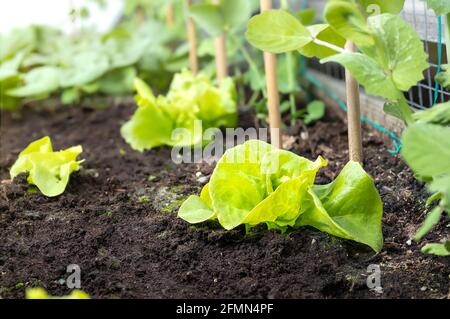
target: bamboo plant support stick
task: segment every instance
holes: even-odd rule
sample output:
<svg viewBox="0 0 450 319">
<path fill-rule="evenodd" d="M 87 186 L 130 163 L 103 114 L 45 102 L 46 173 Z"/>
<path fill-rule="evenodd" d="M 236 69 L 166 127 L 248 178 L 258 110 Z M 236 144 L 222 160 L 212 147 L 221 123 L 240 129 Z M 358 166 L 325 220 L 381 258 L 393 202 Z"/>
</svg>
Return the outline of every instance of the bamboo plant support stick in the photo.
<svg viewBox="0 0 450 319">
<path fill-rule="evenodd" d="M 359 85 L 357 81 L 353 78 L 350 72 L 346 69 L 345 75 L 346 79 L 347 106 L 348 110 L 347 116 L 348 120 L 348 128 L 349 150 L 349 154 L 350 160 L 357 162 L 362 163 L 363 159 L 362 148 L 361 125 L 360 116 L 361 118 L 360 104 Z M 345 47 L 349 52 L 356 52 L 356 46 L 352 42 L 348 41 Z"/>
<path fill-rule="evenodd" d="M 189 45 L 190 49 L 189 54 L 190 67 L 193 74 L 197 74 L 198 72 L 198 58 L 197 49 L 196 28 L 195 23 L 193 19 L 193 18 L 188 15 L 187 20 L 187 29 Z M 188 12 L 192 2 L 192 0 L 186 0 L 186 8 Z"/>
<path fill-rule="evenodd" d="M 216 58 L 217 80 L 218 84 L 221 85 L 220 84 L 224 79 L 228 77 L 228 65 L 226 51 L 226 35 L 224 32 L 223 34 L 215 38 Z M 214 0 L 214 3 L 219 4 L 221 0 Z"/>
<path fill-rule="evenodd" d="M 281 121 L 281 116 L 279 106 L 279 96 L 277 78 L 277 60 L 275 54 L 264 52 L 264 59 L 267 89 L 268 102 L 269 122 L 270 128 L 271 142 L 273 146 L 278 148 L 282 148 Z M 260 2 L 261 12 L 272 9 L 272 0 L 261 0 Z"/>
<path fill-rule="evenodd" d="M 169 4 L 166 9 L 166 23 L 169 28 L 172 28 L 174 24 L 174 8 L 173 4 Z"/>
</svg>

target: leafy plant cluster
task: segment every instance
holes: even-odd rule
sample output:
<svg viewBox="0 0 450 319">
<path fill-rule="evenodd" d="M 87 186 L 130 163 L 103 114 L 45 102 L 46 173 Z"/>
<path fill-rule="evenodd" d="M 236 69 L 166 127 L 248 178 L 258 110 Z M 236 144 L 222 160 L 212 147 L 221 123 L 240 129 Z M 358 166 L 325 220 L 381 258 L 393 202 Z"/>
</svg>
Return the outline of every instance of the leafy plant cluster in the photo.
<svg viewBox="0 0 450 319">
<path fill-rule="evenodd" d="M 322 63 L 331 62 L 339 63 L 349 70 L 359 83 L 364 86 L 368 94 L 385 98 L 394 105 L 395 115 L 400 117 L 407 123 L 412 123 L 412 112 L 408 105 L 403 93 L 407 91 L 419 81 L 423 79 L 423 71 L 428 68 L 427 57 L 424 51 L 423 44 L 413 28 L 397 15 L 403 7 L 404 0 L 388 1 L 340 0 L 330 0 L 325 7 L 324 17 L 327 23 L 308 26 L 303 25 L 299 19 L 283 10 L 273 10 L 265 12 L 251 19 L 248 26 L 247 37 L 250 43 L 261 50 L 277 53 L 296 51 L 307 57 L 318 57 Z M 359 52 L 350 52 L 343 48 L 346 41 L 352 41 L 358 48 Z M 379 11 L 374 14 L 370 11 L 374 3 Z"/>
<path fill-rule="evenodd" d="M 224 79 L 219 87 L 214 86 L 207 76 L 202 74 L 195 76 L 189 71 L 185 70 L 175 75 L 167 96 L 154 96 L 150 88 L 142 80 L 136 79 L 135 84 L 137 92 L 136 100 L 138 108 L 130 120 L 122 126 L 121 133 L 125 140 L 136 150 L 141 151 L 163 145 L 174 146 L 201 146 L 203 142 L 203 131 L 209 128 L 235 127 L 237 120 L 237 109 L 235 85 L 231 78 Z M 198 121 L 202 121 L 202 127 L 198 127 Z"/>
<path fill-rule="evenodd" d="M 414 124 L 406 129 L 402 138 L 403 144 L 402 155 L 407 163 L 415 173 L 419 180 L 427 183 L 428 190 L 433 194 L 427 201 L 427 205 L 433 207 L 427 216 L 423 224 L 416 234 L 414 239 L 418 241 L 425 237 L 441 219 L 444 214 L 450 215 L 450 102 L 436 105 L 430 109 L 413 113 Z M 450 44 L 450 38 L 447 34 L 450 30 L 450 2 L 443 0 L 428 0 L 428 6 L 434 10 L 437 16 L 446 15 L 447 48 Z M 442 242 L 425 244 L 422 249 L 423 252 L 442 256 L 450 256 L 450 238 Z M 448 66 L 444 66 L 444 72 L 438 74 L 437 79 L 444 87 L 450 88 L 450 77 Z"/>
<path fill-rule="evenodd" d="M 202 190 L 200 196 L 191 196 L 181 205 L 178 216 L 191 223 L 198 223 L 210 220 L 216 220 L 226 229 L 232 229 L 242 224 L 249 228 L 265 222 L 269 228 L 285 231 L 289 227 L 311 226 L 333 235 L 366 244 L 378 253 L 384 244 L 381 230 L 382 202 L 372 180 L 357 162 L 349 162 L 335 180 L 327 185 L 314 185 L 315 177 L 319 169 L 328 164 L 321 156 L 314 162 L 290 152 L 277 149 L 261 141 L 251 140 L 227 151 L 218 163 L 209 182 Z"/>
<path fill-rule="evenodd" d="M 37 287 L 39 288 L 30 288 L 26 290 L 25 297 L 27 299 L 91 299 L 89 295 L 83 291 L 81 290 L 73 290 L 69 295 L 60 297 L 54 297 L 48 294 L 48 292 L 43 288 Z"/>
<path fill-rule="evenodd" d="M 83 161 L 76 161 L 77 157 L 82 153 L 82 146 L 77 146 L 71 147 L 62 151 L 54 152 L 50 138 L 46 136 L 29 144 L 19 155 L 18 159 L 10 169 L 11 180 L 21 173 L 28 173 L 28 183 L 37 186 L 40 191 L 46 196 L 51 197 L 57 196 L 63 193 L 69 181 L 69 178 L 73 171 L 77 171 Z"/>
<path fill-rule="evenodd" d="M 86 30 L 70 37 L 55 29 L 44 26 L 30 26 L 25 28 L 12 30 L 10 33 L 0 36 L 0 45 L 2 49 L 0 53 L 0 84 L 2 88 L 0 99 L 2 109 L 13 110 L 30 101 L 43 99 L 53 95 L 59 95 L 63 104 L 79 102 L 82 96 L 93 95 L 124 96 L 132 93 L 134 78 L 139 75 L 145 78 L 159 79 L 152 84 L 158 88 L 164 89 L 170 79 L 170 74 L 179 68 L 179 64 L 187 64 L 186 50 L 173 52 L 168 46 L 174 39 L 173 33 L 166 32 L 164 24 L 157 21 L 150 21 L 139 26 L 132 24 L 122 24 L 110 32 L 104 34 L 92 33 Z"/>
<path fill-rule="evenodd" d="M 428 215 L 424 223 L 415 236 L 415 240 L 421 240 L 438 223 L 445 212 L 450 216 L 450 128 L 447 126 L 442 126 L 434 124 L 418 123 L 407 128 L 403 135 L 403 144 L 402 154 L 405 160 L 416 174 L 419 180 L 427 183 L 427 187 L 433 194 L 427 202 L 427 206 L 438 202 Z M 443 243 L 434 243 L 425 245 L 422 249 L 423 252 L 444 256 L 450 256 L 450 238 Z M 449 108 L 450 104 L 445 107 Z"/>
</svg>

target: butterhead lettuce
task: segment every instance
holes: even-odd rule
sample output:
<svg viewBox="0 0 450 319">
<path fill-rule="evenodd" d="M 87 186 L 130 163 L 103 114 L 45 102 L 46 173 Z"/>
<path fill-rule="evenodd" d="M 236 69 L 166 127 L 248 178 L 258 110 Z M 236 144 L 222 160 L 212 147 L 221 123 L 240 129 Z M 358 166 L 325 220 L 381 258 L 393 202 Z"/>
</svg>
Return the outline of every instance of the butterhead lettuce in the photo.
<svg viewBox="0 0 450 319">
<path fill-rule="evenodd" d="M 251 140 L 227 151 L 218 163 L 211 177 L 209 184 L 205 185 L 199 196 L 192 195 L 180 207 L 178 216 L 190 223 L 199 223 L 208 220 L 217 220 L 227 231 L 241 225 L 252 227 L 264 222 L 268 227 L 284 231 L 289 227 L 311 226 L 332 235 L 366 244 L 378 253 L 382 249 L 383 241 L 381 226 L 382 206 L 380 197 L 371 178 L 357 162 L 349 162 L 335 180 L 330 185 L 314 185 L 317 172 L 328 163 L 321 157 L 312 161 L 287 151 L 277 149 L 262 141 Z"/>
<path fill-rule="evenodd" d="M 35 185 L 45 196 L 52 197 L 57 196 L 63 193 L 68 183 L 71 173 L 79 169 L 80 165 L 83 161 L 76 161 L 78 155 L 82 153 L 82 146 L 71 147 L 62 151 L 54 152 L 50 138 L 46 136 L 29 144 L 19 155 L 18 159 L 10 169 L 10 175 L 12 179 L 21 173 L 29 173 L 28 178 L 29 183 Z"/>
<path fill-rule="evenodd" d="M 26 299 L 90 299 L 90 297 L 88 294 L 81 290 L 73 290 L 69 295 L 60 297 L 56 297 L 49 295 L 47 291 L 43 288 L 38 287 L 36 288 L 28 288 L 25 295 Z"/>
<path fill-rule="evenodd" d="M 236 92 L 233 80 L 229 77 L 221 83 L 220 87 L 214 86 L 207 76 L 200 74 L 195 76 L 189 71 L 185 70 L 175 75 L 167 96 L 155 96 L 150 88 L 140 79 L 135 79 L 135 87 L 137 91 L 136 100 L 138 107 L 131 119 L 122 126 L 121 133 L 126 142 L 135 150 L 142 151 L 163 145 L 174 146 L 197 146 L 202 144 L 203 130 L 210 128 L 227 127 L 235 127 L 237 119 Z M 195 125 L 201 120 L 201 127 Z"/>
</svg>

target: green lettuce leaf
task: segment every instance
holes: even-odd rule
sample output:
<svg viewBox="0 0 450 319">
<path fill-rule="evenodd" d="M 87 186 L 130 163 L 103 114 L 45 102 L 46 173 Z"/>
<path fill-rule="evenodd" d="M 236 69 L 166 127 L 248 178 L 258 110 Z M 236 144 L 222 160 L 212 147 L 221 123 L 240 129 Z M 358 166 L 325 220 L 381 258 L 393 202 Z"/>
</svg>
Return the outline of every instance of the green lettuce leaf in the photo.
<svg viewBox="0 0 450 319">
<path fill-rule="evenodd" d="M 28 299 L 90 299 L 89 295 L 83 291 L 79 290 L 73 290 L 69 295 L 60 297 L 54 297 L 49 295 L 45 289 L 39 287 L 37 288 L 28 288 L 26 291 L 25 298 Z"/>
<path fill-rule="evenodd" d="M 68 183 L 71 173 L 79 169 L 80 165 L 83 161 L 76 161 L 76 159 L 82 151 L 82 146 L 76 146 L 57 152 L 53 152 L 52 146 L 50 138 L 47 136 L 33 142 L 24 149 L 19 155 L 17 160 L 10 170 L 10 175 L 12 179 L 21 173 L 29 173 L 28 180 L 29 183 L 37 186 L 40 191 L 46 196 L 51 197 L 57 196 L 63 193 Z"/>
<path fill-rule="evenodd" d="M 201 146 L 203 142 L 203 131 L 209 128 L 230 127 L 235 127 L 237 122 L 237 114 L 236 95 L 234 83 L 231 78 L 225 79 L 219 87 L 215 87 L 207 77 L 201 74 L 196 76 L 186 70 L 175 75 L 167 95 L 155 97 L 149 87 L 141 80 L 137 79 L 134 84 L 137 91 L 136 101 L 139 107 L 130 120 L 123 125 L 121 129 L 122 136 L 133 149 L 141 151 L 164 145 L 173 146 Z"/>
<path fill-rule="evenodd" d="M 301 215 L 297 222 L 297 226 L 312 226 L 320 230 L 336 236 L 362 243 L 367 245 L 377 252 L 381 251 L 383 244 L 383 239 L 381 226 L 382 214 L 382 203 L 377 190 L 371 177 L 362 169 L 361 165 L 355 162 L 349 162 L 344 168 L 335 181 L 327 185 L 314 187 L 309 193 L 310 197 L 309 202 L 311 208 Z"/>
<path fill-rule="evenodd" d="M 311 226 L 334 235 L 369 245 L 377 252 L 381 250 L 383 241 L 381 230 L 382 202 L 372 180 L 357 163 L 350 162 L 332 184 L 321 186 L 314 186 L 314 180 L 319 169 L 328 164 L 321 156 L 314 162 L 290 152 L 276 149 L 266 143 L 256 140 L 251 140 L 227 151 L 218 163 L 211 177 L 210 183 L 205 186 L 199 196 L 190 196 L 180 207 L 178 216 L 190 223 L 199 223 L 209 220 L 217 220 L 227 231 L 241 225 L 252 227 L 265 222 L 268 227 L 285 231 L 288 227 Z"/>
<path fill-rule="evenodd" d="M 46 96 L 59 88 L 59 71 L 56 67 L 45 66 L 43 67 L 36 68 L 27 73 L 22 77 L 25 83 L 24 85 L 7 91 L 7 95 L 14 97 L 25 97 Z"/>
</svg>

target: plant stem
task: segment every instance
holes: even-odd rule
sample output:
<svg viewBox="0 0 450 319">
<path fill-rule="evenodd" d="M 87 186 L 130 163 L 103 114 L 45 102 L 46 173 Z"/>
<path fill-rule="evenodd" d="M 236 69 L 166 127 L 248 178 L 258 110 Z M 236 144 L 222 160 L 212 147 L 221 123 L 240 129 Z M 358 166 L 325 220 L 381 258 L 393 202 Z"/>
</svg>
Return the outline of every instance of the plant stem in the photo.
<svg viewBox="0 0 450 319">
<path fill-rule="evenodd" d="M 290 107 L 291 117 L 291 126 L 295 125 L 295 120 L 294 116 L 296 112 L 296 106 L 294 93 L 295 83 L 294 85 L 295 80 L 295 76 L 293 58 L 293 54 L 292 52 L 288 52 L 285 54 L 286 58 L 287 80 L 288 80 L 289 96 Z M 281 7 L 286 10 L 290 9 L 289 8 L 289 5 L 287 0 L 281 0 Z"/>
<path fill-rule="evenodd" d="M 262 83 L 263 79 L 259 70 L 256 64 L 256 63 L 251 56 L 248 51 L 242 43 L 233 35 L 234 36 L 230 36 L 230 39 L 234 41 L 237 45 L 243 56 L 249 66 L 250 69 L 254 71 L 257 76 L 258 80 Z M 263 85 L 262 93 L 264 98 L 266 98 L 266 91 Z"/>
<path fill-rule="evenodd" d="M 329 48 L 340 53 L 341 53 L 350 52 L 340 47 L 322 40 L 315 38 L 314 37 L 313 42 L 321 46 L 324 46 Z"/>
<path fill-rule="evenodd" d="M 402 114 L 406 125 L 408 126 L 414 123 L 414 120 L 412 116 L 413 112 L 409 106 L 409 105 L 405 97 L 404 96 L 403 92 L 399 91 L 399 103 L 400 111 Z"/>
<path fill-rule="evenodd" d="M 287 54 L 286 52 L 286 63 L 288 86 L 289 92 L 289 97 L 291 116 L 291 123 L 292 127 L 295 123 L 295 120 L 294 115 L 296 111 L 296 106 L 294 93 L 295 83 L 294 85 L 295 77 L 293 62 L 293 54 L 292 52 L 288 52 Z"/>
</svg>

